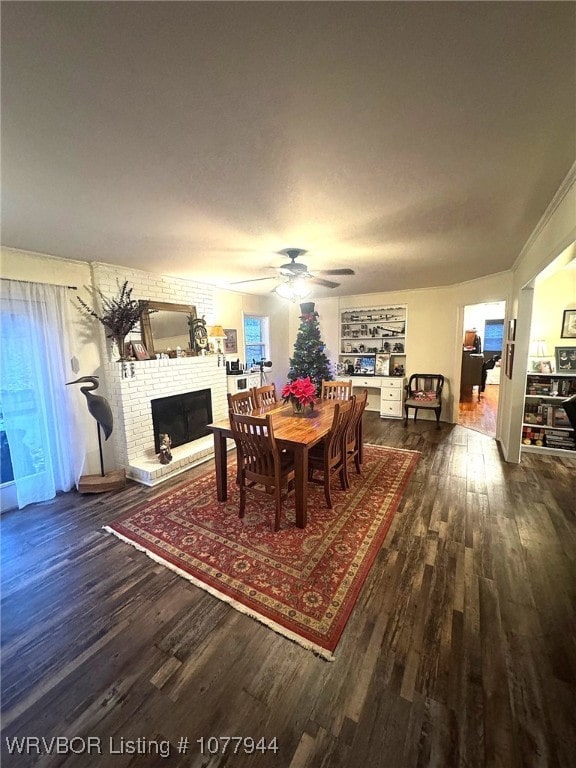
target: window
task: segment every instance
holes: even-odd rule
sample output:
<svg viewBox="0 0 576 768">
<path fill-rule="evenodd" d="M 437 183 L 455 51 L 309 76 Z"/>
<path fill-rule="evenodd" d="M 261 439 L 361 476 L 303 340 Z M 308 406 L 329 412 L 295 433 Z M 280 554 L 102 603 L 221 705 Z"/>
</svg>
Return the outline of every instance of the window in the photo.
<svg viewBox="0 0 576 768">
<path fill-rule="evenodd" d="M 69 360 L 67 307 L 69 300 L 66 287 L 21 281 L 2 280 L 0 288 L 0 356 L 1 382 L 0 457 L 2 461 L 1 486 L 15 482 L 17 507 L 53 498 L 59 490 L 67 491 L 74 487 L 75 479 L 80 476 L 85 450 L 75 432 L 75 407 L 66 387 Z"/>
<path fill-rule="evenodd" d="M 259 363 L 263 358 L 268 360 L 268 318 L 259 316 L 248 315 L 244 315 L 245 362 L 248 367 Z"/>
<path fill-rule="evenodd" d="M 501 353 L 503 347 L 504 319 L 485 320 L 484 339 L 484 352 L 495 353 Z"/>
</svg>

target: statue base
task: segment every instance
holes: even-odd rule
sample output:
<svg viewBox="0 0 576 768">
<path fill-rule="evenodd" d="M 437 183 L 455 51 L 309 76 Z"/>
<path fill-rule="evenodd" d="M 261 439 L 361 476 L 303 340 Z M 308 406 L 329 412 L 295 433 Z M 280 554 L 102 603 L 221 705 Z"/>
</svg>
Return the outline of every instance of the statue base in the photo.
<svg viewBox="0 0 576 768">
<path fill-rule="evenodd" d="M 126 484 L 126 474 L 125 469 L 121 469 L 109 473 L 105 475 L 85 475 L 80 477 L 77 489 L 79 493 L 100 493 L 119 490 L 123 489 Z"/>
</svg>

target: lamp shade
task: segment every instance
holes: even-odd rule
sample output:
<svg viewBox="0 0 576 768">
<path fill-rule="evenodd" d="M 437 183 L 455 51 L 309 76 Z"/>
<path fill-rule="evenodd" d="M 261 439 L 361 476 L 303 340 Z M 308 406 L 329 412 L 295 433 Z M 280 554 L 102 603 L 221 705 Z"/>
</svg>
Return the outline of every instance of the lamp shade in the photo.
<svg viewBox="0 0 576 768">
<path fill-rule="evenodd" d="M 226 335 L 222 326 L 218 325 L 210 327 L 208 334 L 210 338 L 221 339 L 226 339 Z"/>
</svg>

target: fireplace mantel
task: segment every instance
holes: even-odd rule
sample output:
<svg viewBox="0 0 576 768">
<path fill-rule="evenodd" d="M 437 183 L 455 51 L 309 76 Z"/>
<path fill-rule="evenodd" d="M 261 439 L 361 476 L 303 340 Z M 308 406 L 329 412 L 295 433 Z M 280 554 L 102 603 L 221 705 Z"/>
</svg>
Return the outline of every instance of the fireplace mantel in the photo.
<svg viewBox="0 0 576 768">
<path fill-rule="evenodd" d="M 207 356 L 139 361 L 133 364 L 134 376 L 130 375 L 131 364 L 127 365 L 126 376 L 120 363 L 109 363 L 106 368 L 109 398 L 114 418 L 113 442 L 118 465 L 126 469 L 127 476 L 146 485 L 155 485 L 213 456 L 212 437 L 205 437 L 172 450 L 173 458 L 171 464 L 161 465 L 155 453 L 151 403 L 152 399 L 207 389 L 211 390 L 213 420 L 225 419 L 227 412 L 227 384 L 225 367 L 218 364 L 218 356 Z"/>
</svg>

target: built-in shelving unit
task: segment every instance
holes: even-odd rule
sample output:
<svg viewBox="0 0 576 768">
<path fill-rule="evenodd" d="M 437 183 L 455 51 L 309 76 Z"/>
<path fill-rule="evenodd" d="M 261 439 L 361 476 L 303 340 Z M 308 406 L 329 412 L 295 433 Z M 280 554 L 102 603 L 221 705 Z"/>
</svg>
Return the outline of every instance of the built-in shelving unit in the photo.
<svg viewBox="0 0 576 768">
<path fill-rule="evenodd" d="M 381 417 L 394 418 L 402 418 L 406 363 L 406 334 L 407 312 L 406 305 L 393 305 L 368 308 L 352 308 L 342 309 L 340 313 L 340 334 L 337 373 L 338 378 L 351 379 L 354 388 L 368 388 L 369 395 L 367 409 L 379 411 Z"/>
<path fill-rule="evenodd" d="M 556 454 L 561 455 L 565 454 L 574 455 L 576 451 L 576 434 L 562 405 L 564 400 L 576 393 L 576 374 L 550 374 L 528 373 L 525 392 L 522 441 L 522 450 Z"/>
<path fill-rule="evenodd" d="M 362 374 L 390 375 L 401 366 L 405 372 L 407 310 L 406 305 L 395 305 L 370 308 L 352 308 L 341 310 L 340 323 L 339 374 Z"/>
</svg>

